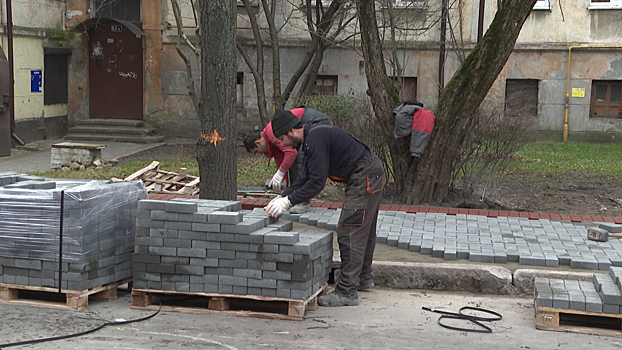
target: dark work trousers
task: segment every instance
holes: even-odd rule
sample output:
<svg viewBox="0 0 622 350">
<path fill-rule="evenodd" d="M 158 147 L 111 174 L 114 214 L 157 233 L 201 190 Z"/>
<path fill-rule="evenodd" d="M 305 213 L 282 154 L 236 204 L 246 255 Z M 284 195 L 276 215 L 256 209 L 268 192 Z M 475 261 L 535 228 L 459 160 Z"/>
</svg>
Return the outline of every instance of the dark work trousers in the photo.
<svg viewBox="0 0 622 350">
<path fill-rule="evenodd" d="M 344 291 L 355 291 L 360 284 L 372 282 L 372 272 L 371 268 L 375 246 L 377 218 L 383 189 L 386 179 L 382 165 L 376 156 L 371 152 L 357 163 L 352 175 L 346 183 L 346 198 L 343 204 L 342 211 L 337 229 L 337 236 L 341 259 L 341 274 L 336 287 Z"/>
</svg>

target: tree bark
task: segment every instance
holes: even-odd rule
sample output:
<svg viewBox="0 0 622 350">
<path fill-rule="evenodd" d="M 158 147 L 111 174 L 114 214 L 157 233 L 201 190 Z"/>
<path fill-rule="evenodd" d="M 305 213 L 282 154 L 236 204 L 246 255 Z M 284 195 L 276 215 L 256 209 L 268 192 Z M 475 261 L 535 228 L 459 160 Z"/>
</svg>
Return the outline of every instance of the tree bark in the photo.
<svg viewBox="0 0 622 350">
<path fill-rule="evenodd" d="M 197 158 L 200 176 L 200 198 L 210 199 L 233 200 L 237 199 L 236 112 L 236 80 L 237 62 L 235 50 L 236 20 L 237 8 L 235 0 L 212 0 L 199 2 L 200 9 L 201 40 L 201 79 L 201 101 L 199 119 L 201 127 L 201 135 L 197 142 Z"/>
<path fill-rule="evenodd" d="M 509 58 L 521 29 L 537 0 L 506 0 L 496 14 L 494 19 L 486 33 L 480 42 L 467 57 L 445 88 L 439 99 L 435 114 L 437 119 L 430 143 L 417 165 L 414 181 L 405 184 L 406 201 L 411 204 L 430 203 L 441 203 L 448 194 L 452 169 L 463 140 L 473 120 L 474 113 L 483 100 Z"/>
<path fill-rule="evenodd" d="M 388 146 L 393 162 L 393 172 L 398 188 L 403 186 L 403 182 L 398 181 L 406 178 L 411 161 L 409 158 L 408 145 L 404 139 L 394 140 L 393 135 L 394 122 L 392 116 L 392 111 L 399 102 L 399 93 L 388 77 L 385 66 L 385 62 L 376 18 L 375 1 L 371 0 L 355 0 L 360 24 L 362 49 L 369 92 L 374 112 L 380 126 L 379 134 L 384 138 Z"/>
</svg>

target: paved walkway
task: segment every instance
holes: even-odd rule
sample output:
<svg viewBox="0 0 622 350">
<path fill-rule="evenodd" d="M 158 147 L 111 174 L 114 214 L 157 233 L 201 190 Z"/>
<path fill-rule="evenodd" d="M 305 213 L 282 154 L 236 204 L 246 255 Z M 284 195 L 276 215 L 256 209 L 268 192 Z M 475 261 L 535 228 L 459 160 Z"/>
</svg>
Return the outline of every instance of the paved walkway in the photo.
<svg viewBox="0 0 622 350">
<path fill-rule="evenodd" d="M 26 149 L 12 150 L 11 156 L 0 157 L 0 172 L 5 172 L 10 171 L 30 174 L 40 172 L 45 172 L 51 168 L 51 145 L 65 141 L 62 139 L 55 139 L 53 140 L 46 140 L 33 143 L 27 145 Z M 107 146 L 102 151 L 102 158 L 107 159 L 118 159 L 131 154 L 163 145 L 165 143 L 145 144 L 141 144 L 117 142 L 97 142 L 97 144 L 103 144 Z"/>
</svg>

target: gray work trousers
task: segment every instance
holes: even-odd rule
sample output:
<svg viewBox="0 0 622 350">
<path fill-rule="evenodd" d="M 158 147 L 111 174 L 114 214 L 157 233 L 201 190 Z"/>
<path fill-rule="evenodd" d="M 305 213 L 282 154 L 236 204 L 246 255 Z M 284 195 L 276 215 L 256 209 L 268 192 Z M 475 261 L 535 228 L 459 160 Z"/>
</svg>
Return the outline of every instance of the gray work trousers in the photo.
<svg viewBox="0 0 622 350">
<path fill-rule="evenodd" d="M 383 189 L 386 179 L 382 165 L 374 153 L 370 153 L 357 163 L 352 175 L 346 183 L 346 198 L 343 204 L 342 211 L 337 229 L 337 236 L 341 259 L 341 274 L 336 287 L 343 291 L 355 291 L 359 285 L 372 282 L 372 263 L 376 240 L 376 229 L 378 213 Z"/>
</svg>

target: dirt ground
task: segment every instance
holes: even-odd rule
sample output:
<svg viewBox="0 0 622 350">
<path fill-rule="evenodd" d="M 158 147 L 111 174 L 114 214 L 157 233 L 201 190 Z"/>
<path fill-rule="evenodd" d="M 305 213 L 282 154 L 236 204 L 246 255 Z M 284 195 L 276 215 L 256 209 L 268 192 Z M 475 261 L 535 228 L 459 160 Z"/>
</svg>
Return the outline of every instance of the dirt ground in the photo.
<svg viewBox="0 0 622 350">
<path fill-rule="evenodd" d="M 458 191 L 452 191 L 444 202 L 440 205 L 429 205 L 445 207 L 522 211 L 529 212 L 622 217 L 622 183 L 595 178 L 589 178 L 569 175 L 562 179 L 545 178 L 512 180 L 501 177 L 497 182 L 494 189 L 486 199 L 482 200 L 480 196 L 465 196 Z M 136 154 L 122 159 L 121 163 L 132 160 L 143 160 L 147 161 L 173 159 L 195 159 L 196 152 L 194 143 L 189 140 L 185 142 L 177 142 Z M 329 181 L 325 189 L 317 196 L 315 200 L 330 201 L 342 201 L 342 187 Z M 401 202 L 389 183 L 383 199 L 383 204 L 407 204 Z M 250 155 L 242 149 L 238 157 L 258 156 Z"/>
</svg>

